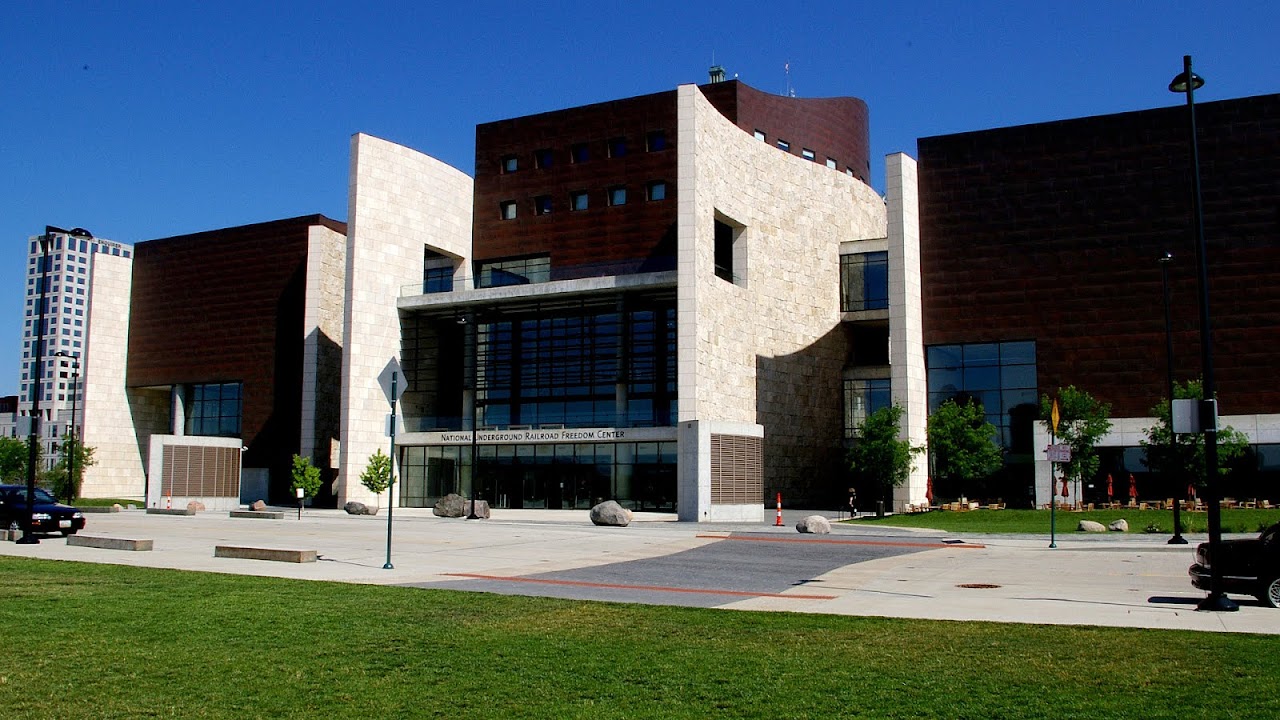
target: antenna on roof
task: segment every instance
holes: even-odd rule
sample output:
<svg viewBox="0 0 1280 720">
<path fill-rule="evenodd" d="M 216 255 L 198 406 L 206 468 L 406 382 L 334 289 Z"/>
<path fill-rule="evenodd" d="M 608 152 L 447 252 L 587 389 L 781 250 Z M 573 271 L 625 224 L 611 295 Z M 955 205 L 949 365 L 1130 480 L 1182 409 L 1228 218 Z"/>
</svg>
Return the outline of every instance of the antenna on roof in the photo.
<svg viewBox="0 0 1280 720">
<path fill-rule="evenodd" d="M 794 98 L 796 96 L 795 91 L 791 83 L 790 74 L 790 65 L 789 60 L 784 64 L 784 71 L 786 78 L 786 96 Z"/>
</svg>

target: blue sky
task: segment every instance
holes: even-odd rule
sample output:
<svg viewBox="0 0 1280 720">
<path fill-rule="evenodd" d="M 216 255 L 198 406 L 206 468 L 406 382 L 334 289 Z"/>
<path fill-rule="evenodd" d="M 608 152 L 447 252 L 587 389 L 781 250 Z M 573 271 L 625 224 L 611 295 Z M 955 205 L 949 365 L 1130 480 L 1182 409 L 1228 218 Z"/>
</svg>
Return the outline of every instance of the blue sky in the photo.
<svg viewBox="0 0 1280 720">
<path fill-rule="evenodd" d="M 1166 87 L 1188 53 L 1208 85 L 1196 95 L 1202 101 L 1280 92 L 1280 2 L 968 2 L 904 3 L 830 2 L 646 2 L 426 2 L 34 2 L 8 2 L 0 35 L 0 223 L 0 395 L 17 393 L 26 239 L 49 225 L 87 228 L 98 236 L 128 243 L 315 212 L 345 221 L 350 134 L 363 131 L 415 148 L 472 173 L 476 123 L 674 88 L 678 84 L 705 81 L 713 60 L 758 90 L 782 93 L 789 82 L 800 97 L 851 95 L 865 99 L 871 111 L 873 185 L 883 190 L 882 155 L 900 150 L 914 155 L 916 137 L 1180 104 Z"/>
</svg>

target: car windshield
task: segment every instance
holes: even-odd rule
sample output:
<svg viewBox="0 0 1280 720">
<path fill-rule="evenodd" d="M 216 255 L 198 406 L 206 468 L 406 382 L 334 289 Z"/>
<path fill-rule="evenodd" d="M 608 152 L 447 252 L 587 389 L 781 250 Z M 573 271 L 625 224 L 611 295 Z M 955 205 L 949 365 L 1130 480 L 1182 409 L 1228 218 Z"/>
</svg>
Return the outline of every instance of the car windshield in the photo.
<svg viewBox="0 0 1280 720">
<path fill-rule="evenodd" d="M 1262 532 L 1259 538 L 1264 544 L 1280 543 L 1280 522 L 1271 526 Z"/>
<path fill-rule="evenodd" d="M 56 504 L 57 500 L 48 492 L 40 487 L 35 488 L 34 499 L 36 503 Z M 11 500 L 18 503 L 25 503 L 27 500 L 27 493 L 25 488 L 20 488 L 10 496 Z"/>
</svg>

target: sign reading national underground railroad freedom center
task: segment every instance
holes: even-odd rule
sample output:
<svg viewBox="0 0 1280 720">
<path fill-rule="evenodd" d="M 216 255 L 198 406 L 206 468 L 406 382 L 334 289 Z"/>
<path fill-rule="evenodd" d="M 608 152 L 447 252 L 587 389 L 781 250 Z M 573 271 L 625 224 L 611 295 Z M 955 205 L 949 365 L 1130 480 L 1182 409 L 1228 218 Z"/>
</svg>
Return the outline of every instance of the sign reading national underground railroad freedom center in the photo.
<svg viewBox="0 0 1280 720">
<path fill-rule="evenodd" d="M 566 428 L 481 430 L 476 433 L 475 442 L 487 444 L 569 443 L 590 442 L 643 442 L 672 441 L 676 439 L 676 427 L 648 427 L 644 428 Z M 435 445 L 464 444 L 472 442 L 472 433 L 468 431 L 433 431 L 408 434 L 405 438 L 405 442 Z"/>
</svg>

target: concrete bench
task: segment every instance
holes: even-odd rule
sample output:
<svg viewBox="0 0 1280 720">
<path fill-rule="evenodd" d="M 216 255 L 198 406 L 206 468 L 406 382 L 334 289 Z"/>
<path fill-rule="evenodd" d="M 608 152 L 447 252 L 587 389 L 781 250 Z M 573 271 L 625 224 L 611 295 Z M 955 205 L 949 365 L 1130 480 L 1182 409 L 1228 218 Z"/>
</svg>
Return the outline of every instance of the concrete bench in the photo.
<svg viewBox="0 0 1280 720">
<path fill-rule="evenodd" d="M 77 535 L 67 536 L 66 542 L 67 546 L 89 547 L 114 550 L 137 551 L 153 551 L 153 539 L 132 539 Z"/>
<path fill-rule="evenodd" d="M 308 563 L 317 561 L 317 550 L 296 550 L 217 545 L 215 549 L 214 557 L 298 563 Z"/>
<path fill-rule="evenodd" d="M 83 513 L 93 514 L 94 513 L 111 513 L 120 512 L 121 508 L 114 505 L 110 506 L 77 506 L 77 509 Z"/>
<path fill-rule="evenodd" d="M 254 518 L 279 520 L 284 518 L 284 511 L 265 511 L 243 510 L 234 510 L 229 512 L 229 517 L 234 518 Z"/>
<path fill-rule="evenodd" d="M 196 511 L 188 508 L 146 508 L 146 514 L 153 515 L 193 516 L 196 514 Z"/>
</svg>

